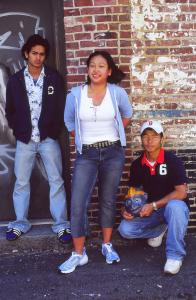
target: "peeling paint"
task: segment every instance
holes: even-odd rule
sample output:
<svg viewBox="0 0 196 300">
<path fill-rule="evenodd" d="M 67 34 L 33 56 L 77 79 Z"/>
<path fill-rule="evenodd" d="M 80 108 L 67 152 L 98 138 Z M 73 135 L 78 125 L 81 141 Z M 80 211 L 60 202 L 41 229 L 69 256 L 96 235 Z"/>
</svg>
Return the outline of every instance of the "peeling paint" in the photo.
<svg viewBox="0 0 196 300">
<path fill-rule="evenodd" d="M 157 58 L 157 62 L 161 63 L 174 62 L 172 63 L 178 62 L 178 59 L 173 57 L 164 56 L 160 56 Z"/>
<path fill-rule="evenodd" d="M 162 19 L 162 13 L 158 11 L 158 9 L 153 5 L 153 1 L 151 0 L 146 0 L 141 4 L 143 4 L 142 9 L 142 13 L 139 6 L 136 5 L 138 5 L 138 1 L 133 1 L 133 11 L 131 15 L 132 24 L 133 26 L 136 30 L 147 29 L 155 29 L 157 24 L 156 23 L 152 23 L 152 21 L 161 21 Z M 159 1 L 164 5 L 164 0 Z M 146 19 L 150 20 L 150 22 L 146 21 Z"/>
<path fill-rule="evenodd" d="M 161 32 L 148 32 L 150 33 L 146 33 L 145 36 L 146 38 L 152 41 L 156 41 L 158 39 L 165 39 L 165 33 Z"/>
<path fill-rule="evenodd" d="M 181 71 L 178 69 L 172 67 L 174 66 L 170 66 L 165 68 L 164 72 L 155 72 L 154 75 L 155 80 L 153 83 L 156 85 L 162 83 L 162 86 L 169 83 L 173 83 L 175 86 L 175 93 L 179 93 L 179 90 L 181 90 L 184 88 L 189 88 L 191 93 L 191 91 L 195 91 L 196 86 L 194 81 L 192 82 L 188 79 L 195 79 L 195 75 L 193 74 L 189 75 L 188 73 Z"/>
<path fill-rule="evenodd" d="M 149 73 L 152 69 L 152 64 L 149 64 L 144 66 L 145 70 L 146 71 L 137 71 L 136 69 L 136 65 L 140 60 L 141 59 L 143 58 L 141 57 L 135 56 L 131 58 L 132 74 L 134 76 L 143 83 L 145 83 L 147 80 Z"/>
</svg>

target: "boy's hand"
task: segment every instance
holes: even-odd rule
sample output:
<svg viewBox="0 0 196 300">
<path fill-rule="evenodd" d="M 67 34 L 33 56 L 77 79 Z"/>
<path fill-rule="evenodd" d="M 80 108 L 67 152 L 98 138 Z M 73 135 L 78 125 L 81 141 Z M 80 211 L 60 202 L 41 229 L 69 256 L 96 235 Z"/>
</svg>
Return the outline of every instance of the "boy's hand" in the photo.
<svg viewBox="0 0 196 300">
<path fill-rule="evenodd" d="M 147 217 L 151 215 L 153 211 L 153 208 L 152 203 L 148 203 L 150 204 L 145 204 L 142 208 L 140 212 L 140 217 Z"/>
<path fill-rule="evenodd" d="M 121 209 L 121 213 L 124 219 L 127 220 L 131 220 L 135 217 L 131 214 L 129 213 L 125 210 L 125 207 L 122 207 Z"/>
</svg>

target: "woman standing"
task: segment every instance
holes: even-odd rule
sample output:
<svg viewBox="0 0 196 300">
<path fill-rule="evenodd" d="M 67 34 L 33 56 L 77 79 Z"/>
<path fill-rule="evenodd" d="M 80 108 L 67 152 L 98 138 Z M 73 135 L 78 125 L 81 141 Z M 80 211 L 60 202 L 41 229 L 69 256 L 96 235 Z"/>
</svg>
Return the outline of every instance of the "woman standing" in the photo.
<svg viewBox="0 0 196 300">
<path fill-rule="evenodd" d="M 130 119 L 132 115 L 132 108 L 127 95 L 124 89 L 116 85 L 123 79 L 125 75 L 115 64 L 110 54 L 104 51 L 96 51 L 91 54 L 87 60 L 88 78 L 87 83 L 72 89 L 67 98 L 64 116 L 65 124 L 72 136 L 75 136 L 75 141 L 77 152 L 72 184 L 71 215 L 71 230 L 75 250 L 69 259 L 59 266 L 60 273 L 70 273 L 74 271 L 76 267 L 86 264 L 89 260 L 84 247 L 85 237 L 88 232 L 88 227 L 87 210 L 96 181 L 98 178 L 98 191 L 100 206 L 100 221 L 103 236 L 102 253 L 105 257 L 108 264 L 121 261 L 119 256 L 112 246 L 111 241 L 112 232 L 115 221 L 115 209 L 116 195 L 122 172 L 124 163 L 124 150 L 123 148 L 126 144 L 126 140 L 124 128 L 130 123 Z"/>
</svg>

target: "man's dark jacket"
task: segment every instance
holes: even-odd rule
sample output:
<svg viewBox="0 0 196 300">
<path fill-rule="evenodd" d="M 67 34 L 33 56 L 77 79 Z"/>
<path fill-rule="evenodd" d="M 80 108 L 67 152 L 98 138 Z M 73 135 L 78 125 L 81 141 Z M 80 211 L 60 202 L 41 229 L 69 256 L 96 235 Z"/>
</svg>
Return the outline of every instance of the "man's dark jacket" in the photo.
<svg viewBox="0 0 196 300">
<path fill-rule="evenodd" d="M 63 118 L 65 97 L 63 80 L 58 72 L 47 67 L 44 67 L 45 73 L 43 86 L 42 103 L 42 107 L 38 125 L 40 133 L 40 139 L 43 140 L 48 137 L 55 139 L 57 138 L 63 126 Z M 13 133 L 17 140 L 27 143 L 30 141 L 32 132 L 31 116 L 30 111 L 29 101 L 27 95 L 24 77 L 24 68 L 15 74 L 11 76 L 8 82 L 6 92 L 6 106 L 5 110 L 6 114 L 6 117 L 8 121 L 9 127 L 13 129 Z"/>
</svg>

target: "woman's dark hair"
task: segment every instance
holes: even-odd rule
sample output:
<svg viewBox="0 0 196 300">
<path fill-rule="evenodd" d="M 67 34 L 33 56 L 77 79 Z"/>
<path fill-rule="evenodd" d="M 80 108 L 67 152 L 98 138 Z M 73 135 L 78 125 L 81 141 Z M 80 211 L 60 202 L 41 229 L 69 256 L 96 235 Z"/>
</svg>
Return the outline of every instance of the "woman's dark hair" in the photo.
<svg viewBox="0 0 196 300">
<path fill-rule="evenodd" d="M 87 67 L 89 67 L 91 59 L 96 56 L 102 56 L 107 62 L 109 68 L 112 71 L 110 76 L 108 77 L 107 82 L 112 83 L 120 83 L 122 79 L 126 76 L 124 72 L 119 69 L 116 65 L 113 59 L 109 53 L 105 51 L 99 50 L 101 51 L 96 51 L 90 54 L 90 55 L 87 60 L 86 65 L 87 63 Z M 87 82 L 89 85 L 90 83 L 90 79 L 88 75 Z"/>
<path fill-rule="evenodd" d="M 50 47 L 48 40 L 44 38 L 37 34 L 33 34 L 35 35 L 30 36 L 26 42 L 23 46 L 21 50 L 22 55 L 25 60 L 27 60 L 27 58 L 25 56 L 25 52 L 29 53 L 31 51 L 32 47 L 39 45 L 43 46 L 45 49 L 45 53 L 46 59 L 49 55 Z"/>
</svg>

